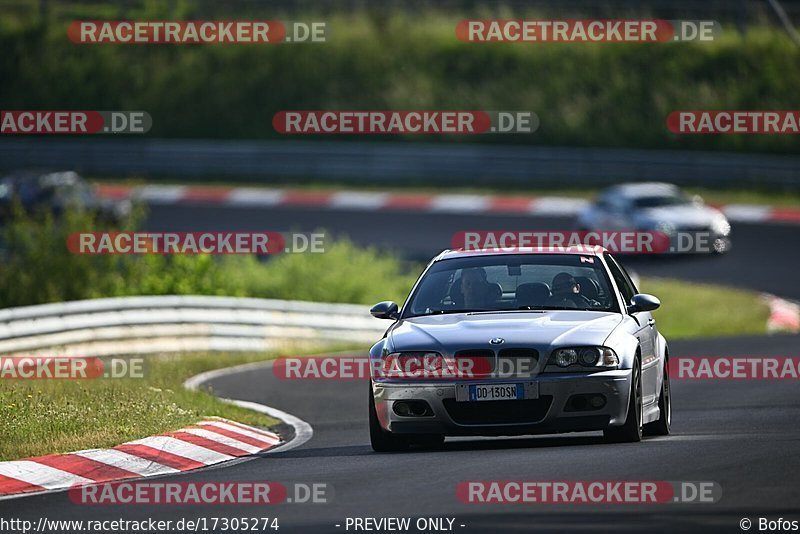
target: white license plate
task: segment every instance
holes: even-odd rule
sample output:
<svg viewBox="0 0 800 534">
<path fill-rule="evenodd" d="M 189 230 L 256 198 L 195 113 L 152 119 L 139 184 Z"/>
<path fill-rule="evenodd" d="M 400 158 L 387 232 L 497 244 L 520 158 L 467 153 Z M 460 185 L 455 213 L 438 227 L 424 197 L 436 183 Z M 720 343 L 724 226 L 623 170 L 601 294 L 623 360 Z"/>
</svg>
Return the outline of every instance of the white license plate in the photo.
<svg viewBox="0 0 800 534">
<path fill-rule="evenodd" d="M 469 401 L 483 401 L 506 400 L 520 400 L 524 399 L 524 384 L 473 384 L 469 386 Z"/>
</svg>

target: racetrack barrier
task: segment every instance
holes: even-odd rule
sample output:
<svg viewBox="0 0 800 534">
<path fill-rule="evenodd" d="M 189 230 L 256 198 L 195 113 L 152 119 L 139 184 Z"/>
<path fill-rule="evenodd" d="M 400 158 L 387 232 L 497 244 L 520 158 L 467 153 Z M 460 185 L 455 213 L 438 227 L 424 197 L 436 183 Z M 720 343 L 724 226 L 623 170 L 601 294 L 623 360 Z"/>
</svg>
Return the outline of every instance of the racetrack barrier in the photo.
<svg viewBox="0 0 800 534">
<path fill-rule="evenodd" d="M 20 355 L 100 356 L 195 351 L 260 351 L 280 349 L 294 343 L 319 344 L 335 342 L 372 343 L 382 335 L 388 324 L 370 317 L 367 306 L 249 298 L 202 296 L 138 296 L 86 300 L 12 308 L 0 310 L 0 354 L 11 356 Z"/>
</svg>

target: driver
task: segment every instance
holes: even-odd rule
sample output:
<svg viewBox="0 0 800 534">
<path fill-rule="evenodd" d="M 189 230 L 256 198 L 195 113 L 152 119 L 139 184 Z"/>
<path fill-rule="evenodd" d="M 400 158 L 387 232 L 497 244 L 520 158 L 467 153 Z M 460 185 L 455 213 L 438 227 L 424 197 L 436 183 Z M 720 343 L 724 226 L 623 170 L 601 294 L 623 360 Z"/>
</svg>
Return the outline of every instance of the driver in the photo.
<svg viewBox="0 0 800 534">
<path fill-rule="evenodd" d="M 488 283 L 486 271 L 480 267 L 464 269 L 461 278 L 461 288 L 464 299 L 464 308 L 485 308 L 491 306 L 497 297 L 494 293 L 494 289 L 492 284 Z"/>
<path fill-rule="evenodd" d="M 600 303 L 586 297 L 580 293 L 580 285 L 571 274 L 564 272 L 560 272 L 554 277 L 552 283 L 552 295 L 547 303 L 547 306 L 577 308 L 601 307 Z"/>
</svg>

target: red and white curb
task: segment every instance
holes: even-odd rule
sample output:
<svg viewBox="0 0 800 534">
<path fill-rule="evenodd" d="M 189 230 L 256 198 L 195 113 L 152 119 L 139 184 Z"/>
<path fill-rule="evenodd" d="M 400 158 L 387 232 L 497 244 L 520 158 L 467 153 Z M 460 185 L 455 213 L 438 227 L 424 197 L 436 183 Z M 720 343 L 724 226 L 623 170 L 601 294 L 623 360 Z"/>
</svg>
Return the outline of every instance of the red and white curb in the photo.
<svg viewBox="0 0 800 534">
<path fill-rule="evenodd" d="M 171 474 L 209 466 L 266 451 L 282 443 L 281 439 L 277 434 L 222 418 L 208 418 L 186 428 L 129 442 L 107 449 L 93 449 L 64 454 L 57 454 L 10 461 L 0 462 L 0 499 L 32 493 L 67 489 L 73 486 Z"/>
<path fill-rule="evenodd" d="M 164 205 L 183 204 L 209 204 L 248 207 L 319 207 L 330 209 L 375 211 L 380 210 L 396 210 L 438 213 L 485 214 L 520 214 L 562 216 L 573 216 L 590 204 L 586 199 L 563 197 L 502 196 L 467 194 L 416 194 L 352 191 L 321 191 L 262 188 L 211 186 L 150 185 L 136 188 L 122 185 L 101 184 L 96 187 L 100 197 L 111 199 L 138 198 L 148 203 Z M 800 223 L 800 210 L 748 204 L 730 204 L 719 207 L 730 220 L 741 222 L 771 222 Z"/>
<path fill-rule="evenodd" d="M 780 298 L 773 295 L 764 295 L 764 298 L 768 303 L 770 310 L 767 326 L 769 332 L 790 332 L 795 333 L 800 332 L 800 305 Z"/>
</svg>

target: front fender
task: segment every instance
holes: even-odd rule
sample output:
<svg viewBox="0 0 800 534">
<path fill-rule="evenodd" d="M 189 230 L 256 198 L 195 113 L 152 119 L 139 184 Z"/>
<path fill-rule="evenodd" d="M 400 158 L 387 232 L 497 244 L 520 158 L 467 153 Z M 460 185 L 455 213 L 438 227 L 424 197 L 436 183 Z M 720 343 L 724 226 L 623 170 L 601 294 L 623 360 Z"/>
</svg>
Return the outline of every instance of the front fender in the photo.
<svg viewBox="0 0 800 534">
<path fill-rule="evenodd" d="M 606 340 L 604 345 L 613 349 L 617 354 L 620 360 L 619 365 L 619 369 L 632 369 L 639 345 L 638 339 L 634 336 L 620 329 L 616 329 Z"/>
<path fill-rule="evenodd" d="M 388 338 L 383 338 L 373 345 L 369 352 L 370 359 L 381 358 L 384 352 L 384 348 L 388 345 Z"/>
</svg>

